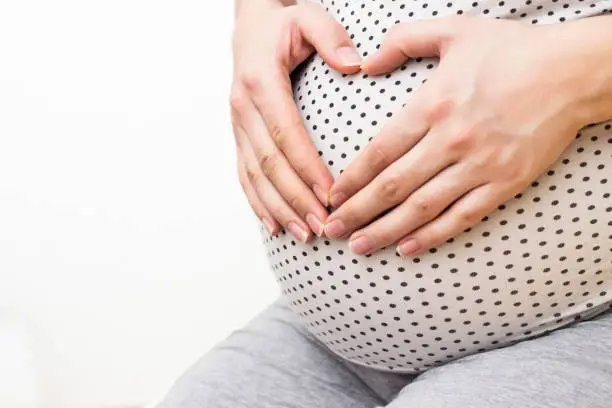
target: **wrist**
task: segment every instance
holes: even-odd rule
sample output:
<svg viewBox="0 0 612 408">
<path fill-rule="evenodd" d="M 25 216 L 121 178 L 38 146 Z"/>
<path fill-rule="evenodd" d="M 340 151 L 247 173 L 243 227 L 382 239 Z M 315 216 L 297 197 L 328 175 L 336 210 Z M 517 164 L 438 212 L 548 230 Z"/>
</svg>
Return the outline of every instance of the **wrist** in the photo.
<svg viewBox="0 0 612 408">
<path fill-rule="evenodd" d="M 600 16 L 549 26 L 549 43 L 553 49 L 560 49 L 562 58 L 556 60 L 559 65 L 554 69 L 560 74 L 559 87 L 557 91 L 567 93 L 569 112 L 581 127 L 594 123 L 612 119 L 612 16 Z"/>
</svg>

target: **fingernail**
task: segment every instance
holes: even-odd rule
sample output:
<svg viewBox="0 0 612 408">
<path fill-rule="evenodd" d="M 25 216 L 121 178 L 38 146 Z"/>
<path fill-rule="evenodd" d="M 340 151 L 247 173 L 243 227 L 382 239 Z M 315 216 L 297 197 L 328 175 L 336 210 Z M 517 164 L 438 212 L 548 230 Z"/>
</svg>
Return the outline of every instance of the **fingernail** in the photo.
<svg viewBox="0 0 612 408">
<path fill-rule="evenodd" d="M 269 233 L 269 234 L 273 235 L 274 229 L 274 225 L 268 218 L 264 217 L 261 218 L 262 222 L 266 228 Z"/>
<path fill-rule="evenodd" d="M 352 252 L 359 254 L 365 254 L 372 250 L 373 245 L 370 239 L 366 236 L 360 236 L 360 237 L 353 239 L 349 242 L 349 246 Z"/>
<path fill-rule="evenodd" d="M 402 255 L 409 256 L 417 252 L 420 248 L 420 246 L 416 240 L 412 238 L 400 243 L 397 247 L 397 251 Z"/>
<path fill-rule="evenodd" d="M 334 207 L 338 207 L 343 203 L 346 201 L 346 196 L 343 192 L 339 192 L 330 196 L 329 203 L 330 205 Z"/>
<path fill-rule="evenodd" d="M 315 234 L 319 237 L 321 237 L 323 233 L 324 227 L 323 223 L 322 223 L 314 214 L 310 213 L 306 215 L 306 221 Z"/>
<path fill-rule="evenodd" d="M 308 234 L 300 225 L 295 222 L 292 221 L 288 223 L 287 227 L 292 234 L 299 240 L 304 243 L 306 242 L 308 238 Z"/>
<path fill-rule="evenodd" d="M 348 66 L 361 66 L 361 56 L 357 52 L 354 47 L 350 46 L 342 46 L 336 49 L 336 53 L 340 59 L 343 65 Z"/>
<path fill-rule="evenodd" d="M 335 220 L 330 223 L 325 225 L 324 229 L 325 235 L 331 238 L 338 238 L 345 234 L 346 230 L 344 223 L 340 220 Z"/>
<path fill-rule="evenodd" d="M 315 184 L 314 186 L 313 184 L 313 190 L 315 194 L 319 200 L 323 205 L 327 207 L 328 205 L 328 193 L 327 193 L 319 186 Z"/>
</svg>

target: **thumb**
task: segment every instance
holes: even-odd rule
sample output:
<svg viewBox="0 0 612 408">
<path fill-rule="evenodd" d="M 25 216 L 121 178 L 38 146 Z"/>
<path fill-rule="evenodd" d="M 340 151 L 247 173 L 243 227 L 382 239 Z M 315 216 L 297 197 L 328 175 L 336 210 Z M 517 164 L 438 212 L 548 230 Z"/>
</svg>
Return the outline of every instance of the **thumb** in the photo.
<svg viewBox="0 0 612 408">
<path fill-rule="evenodd" d="M 314 3 L 307 3 L 299 6 L 294 6 L 297 27 L 303 37 L 317 52 L 330 67 L 345 74 L 351 74 L 360 70 L 362 60 L 360 55 L 354 46 L 345 28 L 319 5 Z"/>
<path fill-rule="evenodd" d="M 460 22 L 455 18 L 437 18 L 426 20 L 397 24 L 391 28 L 385 37 L 378 51 L 365 60 L 362 66 L 362 70 L 367 73 L 373 75 L 390 72 L 396 69 L 410 58 L 441 56 L 449 43 L 457 33 Z"/>
</svg>

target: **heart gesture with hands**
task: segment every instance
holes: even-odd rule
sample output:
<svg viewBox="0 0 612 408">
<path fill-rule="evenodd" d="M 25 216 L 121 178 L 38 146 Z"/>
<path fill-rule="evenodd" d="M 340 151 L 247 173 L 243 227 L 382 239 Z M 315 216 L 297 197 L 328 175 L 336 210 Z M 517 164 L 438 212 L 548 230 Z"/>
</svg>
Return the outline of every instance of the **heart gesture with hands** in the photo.
<svg viewBox="0 0 612 408">
<path fill-rule="evenodd" d="M 339 23 L 319 5 L 312 3 L 285 6 L 277 1 L 258 1 L 243 3 L 238 10 L 233 39 L 234 75 L 230 99 L 232 122 L 236 144 L 238 172 L 240 183 L 254 212 L 270 233 L 276 235 L 283 226 L 301 242 L 310 241 L 313 232 L 320 237 L 323 232 L 323 223 L 328 215 L 325 201 L 333 179 L 308 135 L 293 99 L 290 76 L 293 69 L 316 51 L 330 67 L 346 74 L 358 72 L 361 60 L 343 26 Z"/>
<path fill-rule="evenodd" d="M 595 82 L 587 83 L 583 78 L 593 76 L 589 63 L 595 54 L 579 43 L 579 23 L 534 26 L 516 21 L 465 17 L 461 16 L 396 24 L 388 33 L 377 52 L 364 61 L 361 68 L 367 74 L 376 75 L 393 71 L 410 58 L 440 56 L 440 63 L 433 74 L 336 179 L 330 191 L 330 203 L 337 208 L 326 220 L 325 233 L 332 238 L 349 237 L 349 246 L 356 254 L 367 254 L 395 243 L 400 254 L 415 255 L 439 245 L 474 225 L 504 202 L 522 191 L 560 156 L 584 125 L 608 118 L 594 102 L 597 97 Z"/>
</svg>

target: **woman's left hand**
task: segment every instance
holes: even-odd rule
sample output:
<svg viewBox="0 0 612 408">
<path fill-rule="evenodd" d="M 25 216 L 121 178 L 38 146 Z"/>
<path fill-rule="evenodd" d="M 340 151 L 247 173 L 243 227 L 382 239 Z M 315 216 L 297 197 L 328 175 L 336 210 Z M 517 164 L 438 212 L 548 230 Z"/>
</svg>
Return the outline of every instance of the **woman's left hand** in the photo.
<svg viewBox="0 0 612 408">
<path fill-rule="evenodd" d="M 361 70 L 372 75 L 390 72 L 412 57 L 440 56 L 440 63 L 435 72 L 338 178 L 330 190 L 331 205 L 338 208 L 327 219 L 325 230 L 327 237 L 338 238 L 350 234 L 350 246 L 355 253 L 366 254 L 399 241 L 398 250 L 403 255 L 414 255 L 441 244 L 478 222 L 504 202 L 523 190 L 560 156 L 586 122 L 583 101 L 588 99 L 588 91 L 576 79 L 576 73 L 588 72 L 587 62 L 568 53 L 571 44 L 559 40 L 558 32 L 564 24 L 536 26 L 514 21 L 463 17 L 453 17 L 398 24 L 391 29 L 378 52 L 364 62 Z M 377 216 L 390 209 L 388 213 L 372 222 Z"/>
</svg>

